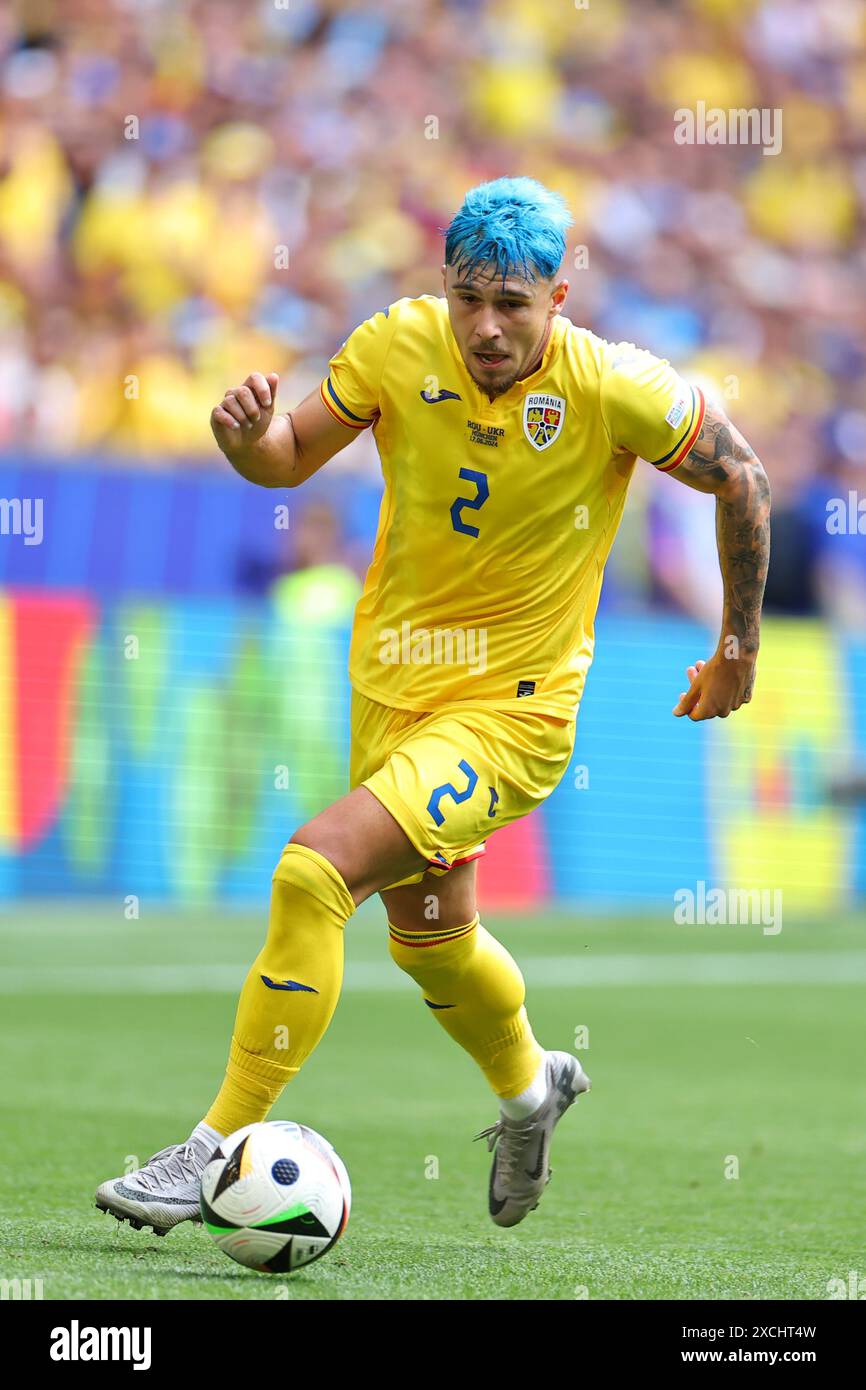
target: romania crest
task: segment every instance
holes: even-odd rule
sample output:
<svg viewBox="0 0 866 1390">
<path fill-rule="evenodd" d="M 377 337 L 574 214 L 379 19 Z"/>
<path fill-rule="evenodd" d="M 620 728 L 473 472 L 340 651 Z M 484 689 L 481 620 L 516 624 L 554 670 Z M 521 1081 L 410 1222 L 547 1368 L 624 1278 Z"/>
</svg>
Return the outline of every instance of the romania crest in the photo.
<svg viewBox="0 0 866 1390">
<path fill-rule="evenodd" d="M 530 393 L 524 399 L 523 426 L 525 435 L 536 450 L 541 451 L 547 448 L 558 437 L 563 424 L 565 412 L 565 399 L 544 393 Z"/>
</svg>

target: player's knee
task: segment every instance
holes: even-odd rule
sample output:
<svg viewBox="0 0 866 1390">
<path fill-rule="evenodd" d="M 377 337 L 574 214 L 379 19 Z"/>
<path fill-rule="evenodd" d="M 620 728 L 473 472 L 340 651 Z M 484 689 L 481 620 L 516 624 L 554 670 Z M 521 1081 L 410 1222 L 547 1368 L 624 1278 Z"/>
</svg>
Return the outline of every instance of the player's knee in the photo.
<svg viewBox="0 0 866 1390">
<path fill-rule="evenodd" d="M 389 863 L 382 865 L 362 835 L 354 827 L 337 824 L 333 821 L 317 818 L 296 830 L 287 846 L 311 850 L 328 862 L 358 904 L 379 890 L 390 877 L 398 877 L 403 865 L 397 865 L 393 875 Z"/>
<path fill-rule="evenodd" d="M 291 837 L 283 853 L 292 846 L 297 846 L 311 850 L 331 862 L 334 848 L 333 843 L 333 836 L 317 828 L 314 821 L 307 823 L 296 830 Z"/>
<path fill-rule="evenodd" d="M 314 820 L 296 830 L 292 836 L 283 853 L 305 851 L 312 851 L 314 855 L 325 861 L 353 899 L 357 906 L 379 888 L 380 884 L 372 873 L 364 847 L 351 837 L 348 830 L 332 825 L 320 825 Z"/>
<path fill-rule="evenodd" d="M 285 846 L 275 867 L 272 879 L 272 918 L 284 925 L 291 922 L 298 910 L 304 915 L 313 902 L 346 919 L 355 911 L 355 903 L 350 891 L 342 877 L 328 858 L 319 851 L 293 840 Z"/>
<path fill-rule="evenodd" d="M 321 825 L 314 820 L 298 828 L 292 836 L 286 849 L 293 846 L 312 851 L 324 859 L 345 883 L 350 892 L 354 893 L 359 885 L 358 866 L 356 862 L 357 856 L 347 834 L 338 827 Z"/>
<path fill-rule="evenodd" d="M 290 839 L 283 849 L 275 867 L 273 875 L 274 881 L 303 884 L 313 877 L 317 877 L 321 871 L 339 873 L 328 850 L 317 837 L 303 838 L 303 828 Z"/>
</svg>

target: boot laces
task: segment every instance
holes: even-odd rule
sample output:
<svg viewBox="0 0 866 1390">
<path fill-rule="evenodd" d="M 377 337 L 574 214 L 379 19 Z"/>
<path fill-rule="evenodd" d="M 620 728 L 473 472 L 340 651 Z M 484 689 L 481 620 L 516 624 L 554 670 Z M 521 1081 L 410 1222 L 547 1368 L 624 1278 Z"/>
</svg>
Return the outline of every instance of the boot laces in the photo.
<svg viewBox="0 0 866 1390">
<path fill-rule="evenodd" d="M 201 1174 L 201 1166 L 194 1146 L 189 1143 L 171 1145 L 152 1156 L 136 1175 L 136 1180 L 145 1190 L 154 1191 L 176 1183 L 197 1182 Z"/>
<path fill-rule="evenodd" d="M 482 1130 L 473 1139 L 487 1138 L 488 1151 L 492 1151 L 499 1144 L 497 1152 L 497 1175 L 505 1187 L 510 1186 L 514 1178 L 526 1141 L 532 1134 L 535 1128 L 535 1124 L 505 1121 L 501 1118 L 496 1123 Z"/>
</svg>

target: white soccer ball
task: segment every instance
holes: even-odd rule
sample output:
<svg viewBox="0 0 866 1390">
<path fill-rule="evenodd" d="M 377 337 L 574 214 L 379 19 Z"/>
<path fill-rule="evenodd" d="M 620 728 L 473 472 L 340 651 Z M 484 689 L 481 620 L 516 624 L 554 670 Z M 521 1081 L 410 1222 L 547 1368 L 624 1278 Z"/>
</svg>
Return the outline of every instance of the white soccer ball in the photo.
<svg viewBox="0 0 866 1390">
<path fill-rule="evenodd" d="M 331 1144 L 310 1127 L 287 1120 L 249 1124 L 223 1139 L 202 1174 L 200 1202 L 204 1226 L 221 1250 L 237 1262 L 264 1273 L 288 1273 L 319 1258 L 335 1245 L 347 1225 L 351 1202 L 351 1189 L 347 1170 Z"/>
</svg>

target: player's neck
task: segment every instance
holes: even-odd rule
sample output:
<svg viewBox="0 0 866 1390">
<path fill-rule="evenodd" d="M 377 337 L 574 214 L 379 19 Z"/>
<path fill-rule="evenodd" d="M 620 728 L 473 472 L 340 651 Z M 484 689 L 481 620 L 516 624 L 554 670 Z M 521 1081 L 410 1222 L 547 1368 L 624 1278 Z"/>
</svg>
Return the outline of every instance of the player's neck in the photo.
<svg viewBox="0 0 866 1390">
<path fill-rule="evenodd" d="M 540 346 L 533 360 L 519 375 L 517 379 L 521 380 L 535 372 L 541 364 L 549 339 L 552 328 L 553 321 L 549 320 Z"/>
</svg>

